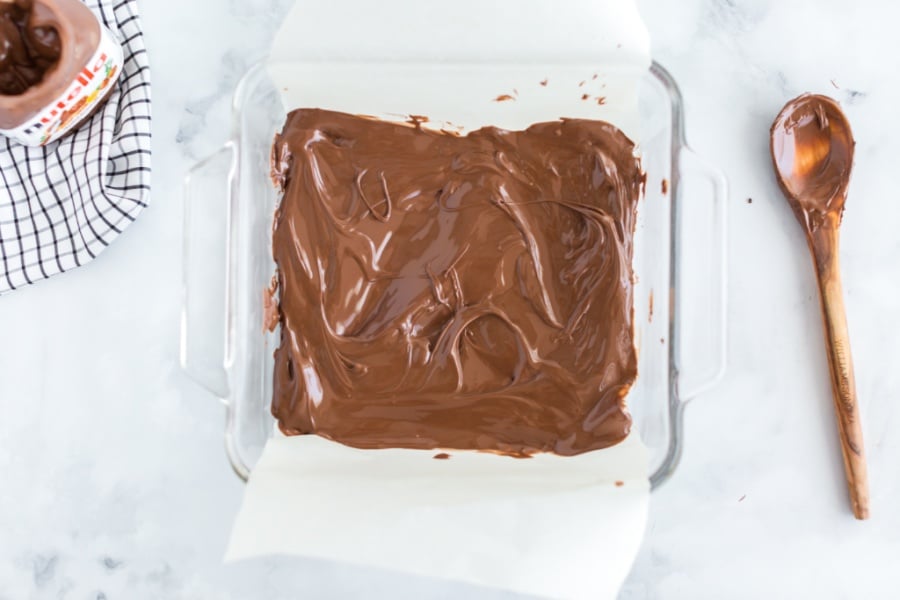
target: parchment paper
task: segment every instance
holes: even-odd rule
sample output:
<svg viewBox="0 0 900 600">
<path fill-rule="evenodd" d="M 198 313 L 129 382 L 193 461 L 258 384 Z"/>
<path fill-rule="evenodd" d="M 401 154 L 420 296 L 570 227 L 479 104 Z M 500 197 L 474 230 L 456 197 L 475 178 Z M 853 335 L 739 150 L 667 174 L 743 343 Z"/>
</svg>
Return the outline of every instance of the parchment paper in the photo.
<svg viewBox="0 0 900 600">
<path fill-rule="evenodd" d="M 449 460 L 433 459 L 439 451 L 391 450 L 360 451 L 314 436 L 287 438 L 276 433 L 254 469 L 233 531 L 226 561 L 278 554 L 323 558 L 454 580 L 550 598 L 614 598 L 633 562 L 645 529 L 649 496 L 647 452 L 635 433 L 616 447 L 575 457 L 541 455 L 525 460 L 479 453 L 451 451 Z M 617 124 L 634 139 L 637 133 L 637 81 L 650 62 L 648 37 L 633 0 L 460 0 L 435 11 L 411 0 L 384 0 L 379 2 L 299 0 L 275 40 L 269 71 L 288 108 L 314 106 L 403 120 L 407 114 L 429 115 L 432 127 L 453 126 L 470 130 L 487 124 L 514 129 L 565 116 L 603 119 Z M 395 63 L 402 60 L 417 63 L 368 67 L 359 61 Z M 516 101 L 495 102 L 496 95 L 516 92 Z"/>
<path fill-rule="evenodd" d="M 649 495 L 646 452 L 635 435 L 611 449 L 568 458 L 545 454 L 524 460 L 492 455 L 449 451 L 449 460 L 434 460 L 435 451 L 391 450 L 364 451 L 348 448 L 315 436 L 271 439 L 252 475 L 225 560 L 238 560 L 272 553 L 318 557 L 501 588 L 548 598 L 614 598 L 631 566 L 645 529 Z"/>
</svg>

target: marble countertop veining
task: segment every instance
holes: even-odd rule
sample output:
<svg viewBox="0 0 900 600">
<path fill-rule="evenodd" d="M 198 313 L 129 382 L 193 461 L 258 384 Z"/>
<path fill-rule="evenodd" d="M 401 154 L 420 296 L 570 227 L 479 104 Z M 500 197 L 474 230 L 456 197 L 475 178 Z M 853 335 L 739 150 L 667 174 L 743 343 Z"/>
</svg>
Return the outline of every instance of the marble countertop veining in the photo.
<svg viewBox="0 0 900 600">
<path fill-rule="evenodd" d="M 725 170 L 730 182 L 729 294 L 729 371 L 723 383 L 687 408 L 685 457 L 674 479 L 653 495 L 647 538 L 622 595 L 626 600 L 728 598 L 894 598 L 900 585 L 900 422 L 895 409 L 899 386 L 900 204 L 894 200 L 900 114 L 894 107 L 900 88 L 895 66 L 900 40 L 894 29 L 900 8 L 888 2 L 737 0 L 640 1 L 654 41 L 654 56 L 675 74 L 686 100 L 688 136 L 695 149 Z M 231 90 L 244 70 L 263 55 L 290 0 L 146 0 L 141 3 L 153 71 L 154 95 L 154 191 L 151 208 L 108 252 L 84 268 L 1 298 L 0 312 L 0 600 L 35 598 L 209 600 L 316 598 L 500 599 L 511 595 L 311 561 L 265 561 L 225 570 L 219 563 L 243 488 L 226 463 L 222 445 L 223 410 L 179 372 L 176 356 L 180 294 L 182 178 L 188 165 L 216 149 L 227 137 Z M 767 152 L 769 124 L 784 101 L 806 90 L 827 93 L 844 103 L 857 137 L 857 163 L 843 228 L 844 284 L 869 456 L 873 518 L 863 524 L 849 514 L 840 464 L 813 273 L 801 233 L 771 176 Z"/>
</svg>

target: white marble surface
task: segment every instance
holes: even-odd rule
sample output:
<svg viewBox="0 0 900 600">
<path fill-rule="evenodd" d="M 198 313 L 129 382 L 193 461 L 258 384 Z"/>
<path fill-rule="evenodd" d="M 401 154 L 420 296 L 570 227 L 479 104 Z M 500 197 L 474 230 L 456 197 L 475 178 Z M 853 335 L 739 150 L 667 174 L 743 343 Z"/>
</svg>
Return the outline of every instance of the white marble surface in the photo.
<svg viewBox="0 0 900 600">
<path fill-rule="evenodd" d="M 900 316 L 897 308 L 900 206 L 895 193 L 900 115 L 894 105 L 900 91 L 896 70 L 900 41 L 894 27 L 900 12 L 892 3 L 800 0 L 643 0 L 641 4 L 654 39 L 656 57 L 674 73 L 686 97 L 689 139 L 698 152 L 720 164 L 731 180 L 729 370 L 724 384 L 695 401 L 686 412 L 686 453 L 674 479 L 653 496 L 648 537 L 621 597 L 628 599 L 773 598 L 895 598 L 900 586 L 900 424 L 896 417 Z M 318 563 L 262 563 L 227 571 L 218 565 L 243 488 L 226 464 L 221 441 L 223 411 L 180 373 L 176 363 L 180 280 L 181 178 L 188 163 L 212 151 L 227 138 L 228 96 L 242 71 L 263 54 L 288 0 L 155 0 L 142 3 L 154 78 L 155 183 L 152 208 L 104 255 L 88 267 L 0 299 L 0 598 L 144 599 L 409 598 L 508 598 L 512 596 Z M 783 101 L 803 91 L 828 92 L 844 103 L 858 138 L 857 165 L 843 230 L 845 285 L 869 455 L 873 519 L 865 524 L 851 519 L 842 481 L 813 276 L 799 230 L 772 181 L 766 152 L 768 126 Z"/>
</svg>

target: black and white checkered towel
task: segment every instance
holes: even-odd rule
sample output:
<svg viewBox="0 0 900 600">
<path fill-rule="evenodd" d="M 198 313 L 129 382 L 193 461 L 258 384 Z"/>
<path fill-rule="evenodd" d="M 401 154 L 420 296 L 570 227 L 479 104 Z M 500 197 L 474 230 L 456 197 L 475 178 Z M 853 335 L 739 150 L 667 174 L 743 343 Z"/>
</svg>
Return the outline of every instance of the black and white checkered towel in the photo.
<svg viewBox="0 0 900 600">
<path fill-rule="evenodd" d="M 75 133 L 45 147 L 27 148 L 0 135 L 0 294 L 85 264 L 102 252 L 138 215 L 147 204 L 150 185 L 151 137 L 150 74 L 142 36 L 136 0 L 83 0 L 123 44 L 124 67 L 116 87 L 103 107 Z"/>
</svg>

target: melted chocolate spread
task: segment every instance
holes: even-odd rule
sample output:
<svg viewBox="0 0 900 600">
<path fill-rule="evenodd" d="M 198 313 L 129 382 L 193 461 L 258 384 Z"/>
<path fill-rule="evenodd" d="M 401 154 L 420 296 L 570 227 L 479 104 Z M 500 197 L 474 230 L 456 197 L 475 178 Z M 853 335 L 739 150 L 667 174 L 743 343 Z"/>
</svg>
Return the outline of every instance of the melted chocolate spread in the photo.
<svg viewBox="0 0 900 600">
<path fill-rule="evenodd" d="M 0 95 L 20 95 L 43 80 L 45 73 L 58 63 L 61 52 L 60 36 L 52 24 L 52 13 L 34 5 L 33 0 L 15 0 L 15 2 L 0 2 Z"/>
<path fill-rule="evenodd" d="M 796 217 L 807 230 L 814 231 L 830 218 L 836 220 L 835 225 L 839 225 L 844 208 L 853 161 L 854 147 L 853 137 L 839 104 L 827 96 L 804 94 L 787 103 L 773 124 L 771 131 L 771 154 L 776 173 L 780 173 L 779 183 L 789 200 Z"/>
<path fill-rule="evenodd" d="M 275 354 L 273 413 L 286 435 L 313 433 L 358 448 L 474 449 L 523 456 L 542 451 L 572 455 L 617 444 L 628 434 L 631 422 L 623 401 L 636 376 L 636 353 L 633 338 L 632 239 L 644 178 L 631 141 L 614 126 L 600 121 L 566 120 L 538 124 L 516 132 L 487 127 L 464 136 L 322 110 L 304 109 L 291 113 L 273 148 L 273 178 L 284 193 L 275 217 L 273 243 L 280 294 L 281 344 Z"/>
</svg>

